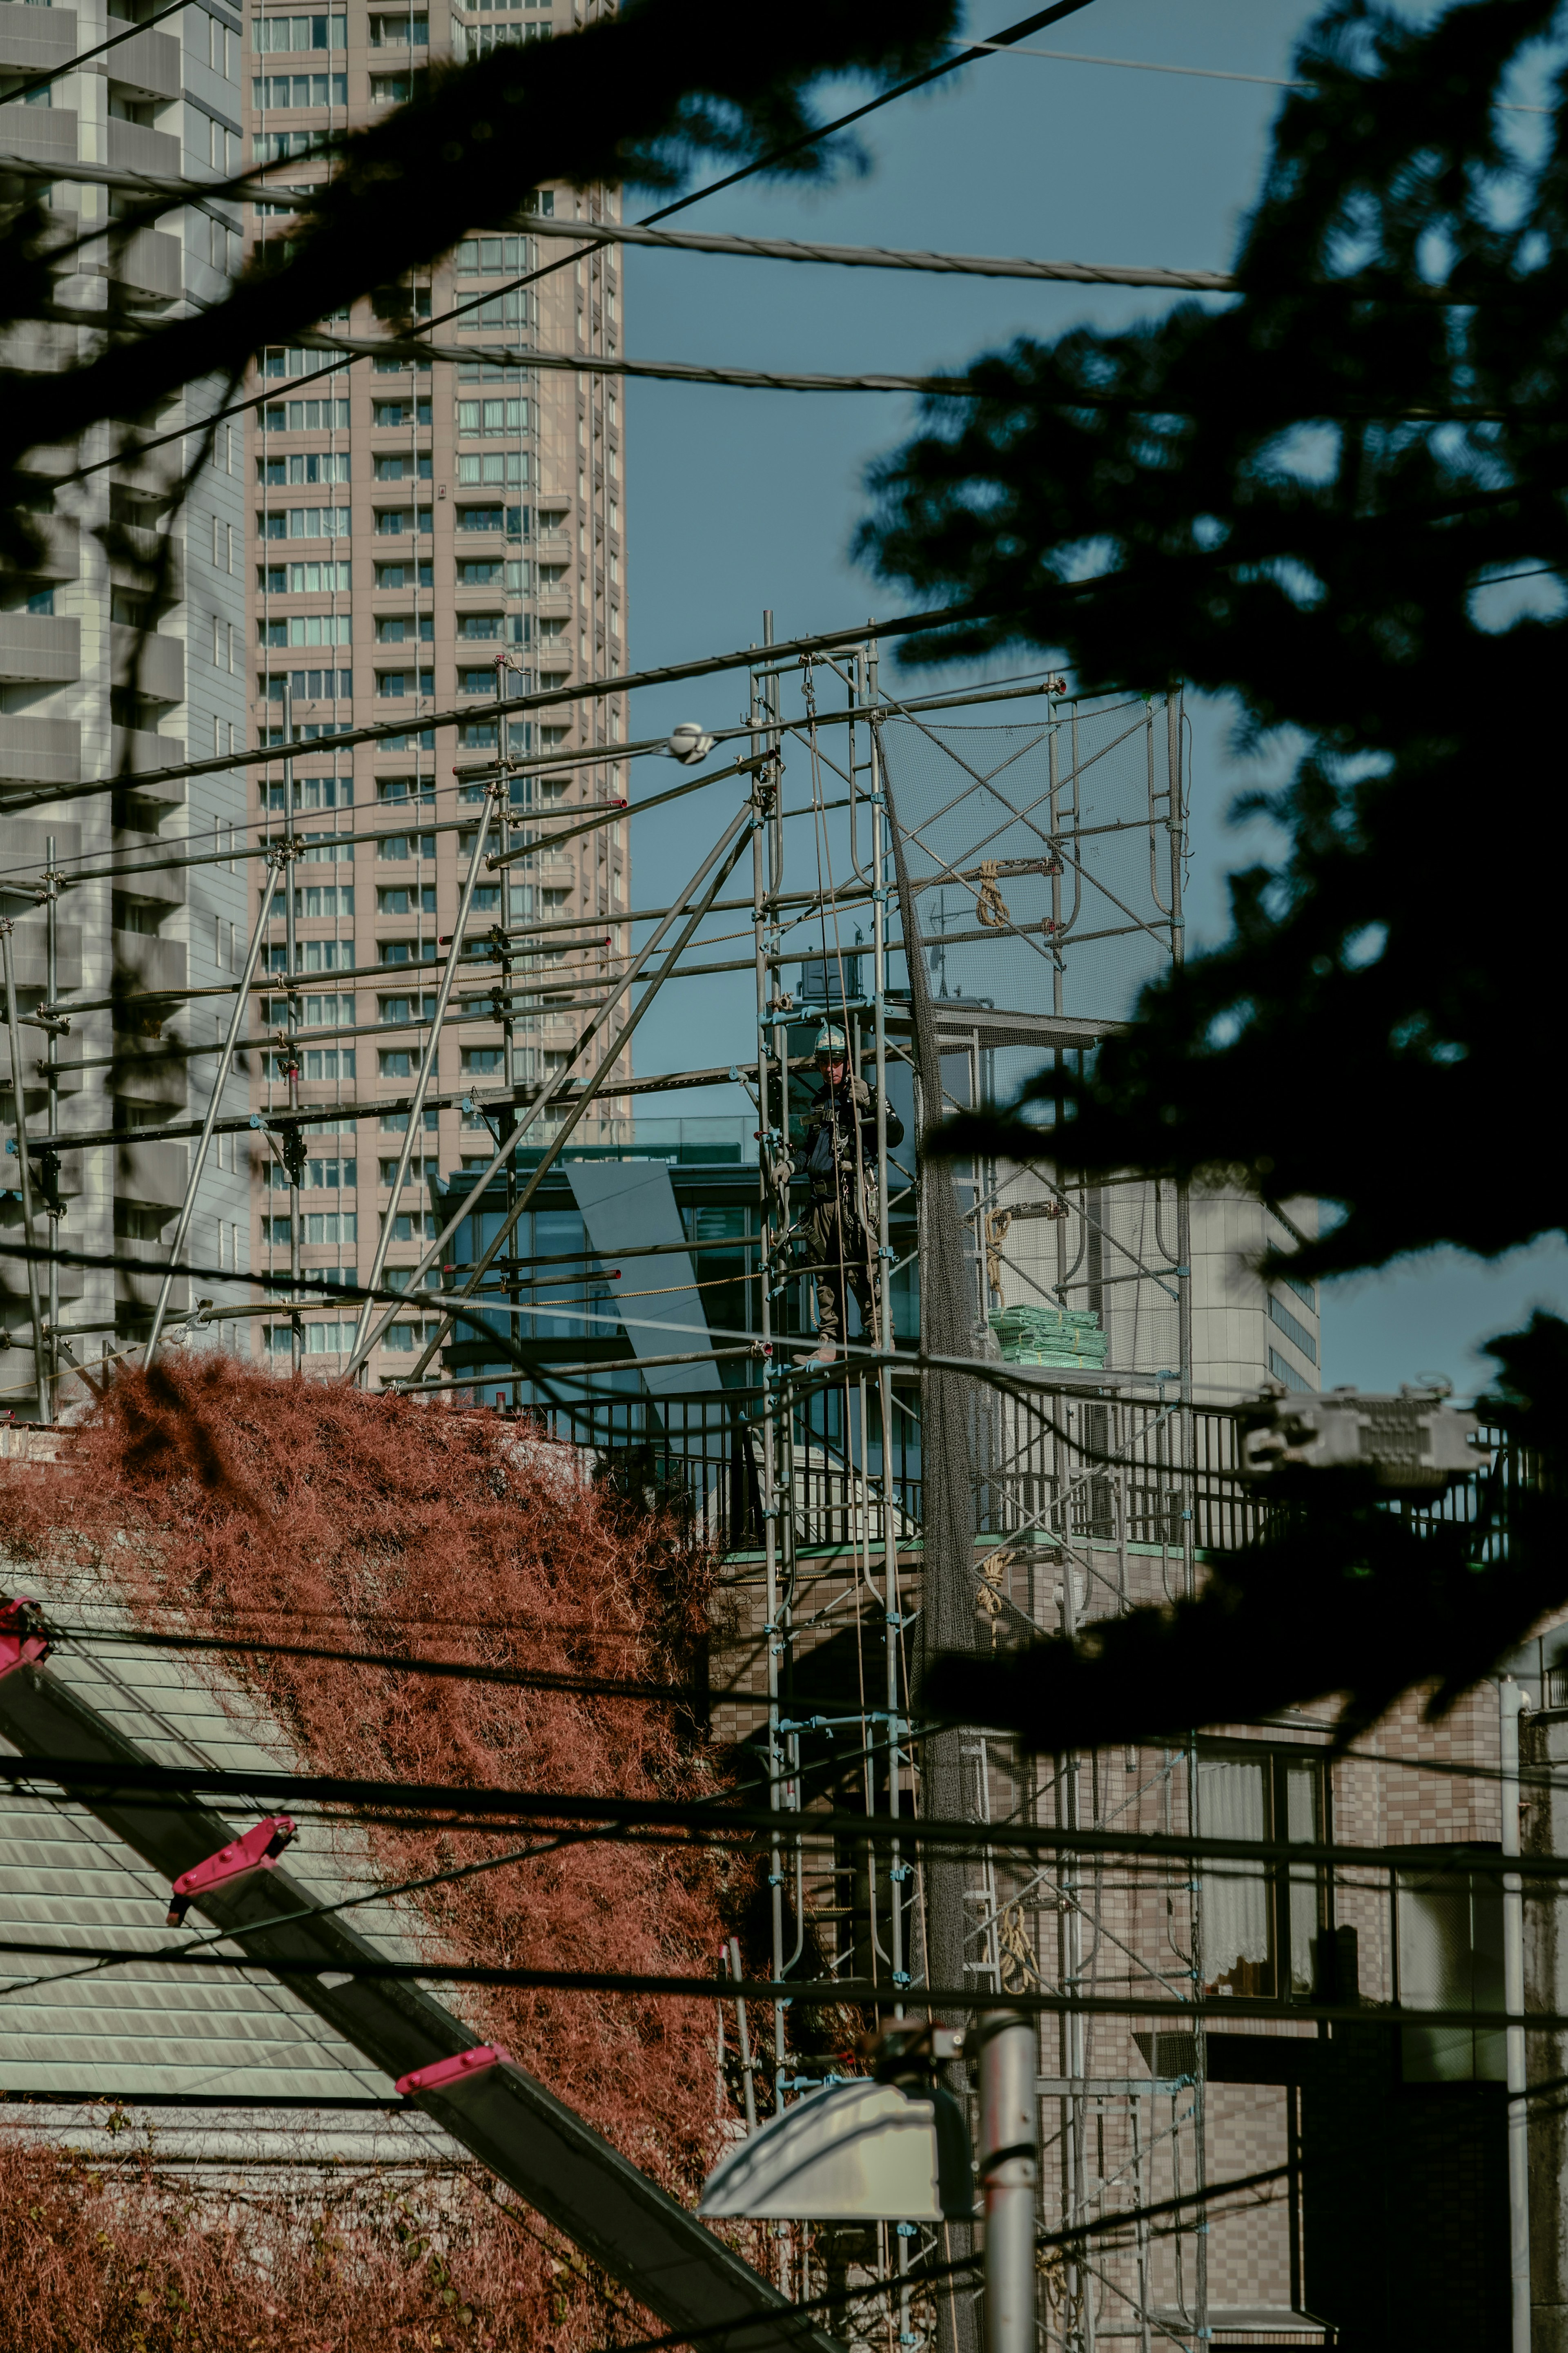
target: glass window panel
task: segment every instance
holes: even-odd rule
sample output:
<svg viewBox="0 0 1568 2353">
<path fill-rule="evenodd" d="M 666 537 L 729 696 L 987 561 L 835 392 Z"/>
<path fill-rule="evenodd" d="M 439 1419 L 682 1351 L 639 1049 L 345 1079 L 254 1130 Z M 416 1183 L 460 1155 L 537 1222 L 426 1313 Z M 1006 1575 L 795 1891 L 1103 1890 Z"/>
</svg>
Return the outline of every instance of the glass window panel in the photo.
<svg viewBox="0 0 1568 2353">
<path fill-rule="evenodd" d="M 1253 1996 L 1272 1990 L 1269 1887 L 1266 1864 L 1241 1864 L 1202 1873 L 1202 1980 L 1213 1989 Z M 1198 1759 L 1198 1828 L 1203 1837 L 1261 1840 L 1268 1834 L 1267 1761 L 1228 1758 Z"/>
</svg>

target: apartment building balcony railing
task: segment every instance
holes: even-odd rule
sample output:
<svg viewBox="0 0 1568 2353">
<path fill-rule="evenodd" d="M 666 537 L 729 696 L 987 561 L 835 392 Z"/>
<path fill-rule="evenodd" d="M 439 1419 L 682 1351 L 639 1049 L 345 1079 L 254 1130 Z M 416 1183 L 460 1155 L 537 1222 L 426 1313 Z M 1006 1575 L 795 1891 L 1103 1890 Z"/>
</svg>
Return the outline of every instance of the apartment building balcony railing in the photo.
<svg viewBox="0 0 1568 2353">
<path fill-rule="evenodd" d="M 21 612 L 0 614 L 0 680 L 33 682 L 67 682 L 79 676 L 79 623 L 74 619 Z"/>
<path fill-rule="evenodd" d="M 52 6 L 47 10 L 15 5 L 0 8 L 0 70 L 22 74 L 52 70 L 68 62 L 79 48 L 77 12 Z M 14 126 L 8 126 L 6 144 L 12 153 L 19 152 L 9 133 Z"/>
<path fill-rule="evenodd" d="M 7 109 L 5 145 L 9 153 L 31 162 L 65 163 L 78 161 L 78 117 L 75 109 L 59 106 L 47 108 L 17 105 Z M 17 5 L 15 12 L 19 16 L 25 12 Z M 68 20 L 74 26 L 74 15 Z"/>
<path fill-rule="evenodd" d="M 184 699 L 184 646 L 181 639 L 156 633 L 142 637 L 130 626 L 113 625 L 110 635 L 113 682 L 118 685 L 129 684 L 134 675 L 140 691 L 156 702 L 177 703 Z M 171 764 L 184 756 L 182 749 L 159 752 L 160 764 Z M 163 738 L 154 736 L 151 740 L 162 744 Z"/>
<path fill-rule="evenodd" d="M 115 283 L 133 291 L 162 299 L 176 299 L 182 290 L 183 259 L 180 239 L 152 229 L 142 229 L 127 239 L 112 257 L 110 274 Z"/>
<path fill-rule="evenodd" d="M 164 177 L 179 177 L 184 164 L 178 137 L 112 116 L 106 124 L 109 167 Z M 37 110 L 26 110 L 30 113 L 37 112 L 43 121 L 50 118 Z"/>
<path fill-rule="evenodd" d="M 38 717 L 0 712 L 0 782 L 47 786 L 75 785 L 80 781 L 80 733 L 76 721 Z"/>
<path fill-rule="evenodd" d="M 109 78 L 149 99 L 169 100 L 180 95 L 180 44 L 176 37 L 157 30 L 145 30 L 111 51 L 105 62 Z M 109 19 L 110 30 L 121 29 L 112 15 Z"/>
<path fill-rule="evenodd" d="M 152 1308 L 156 1303 L 169 1254 L 164 1242 L 117 1237 L 112 1247 L 117 1258 L 144 1261 L 150 1269 L 146 1275 L 139 1274 L 122 1267 L 115 1271 L 115 1295 L 117 1302 Z M 174 1285 L 169 1304 L 174 1313 L 184 1312 L 189 1305 L 189 1283 L 186 1278 L 178 1278 Z"/>
</svg>

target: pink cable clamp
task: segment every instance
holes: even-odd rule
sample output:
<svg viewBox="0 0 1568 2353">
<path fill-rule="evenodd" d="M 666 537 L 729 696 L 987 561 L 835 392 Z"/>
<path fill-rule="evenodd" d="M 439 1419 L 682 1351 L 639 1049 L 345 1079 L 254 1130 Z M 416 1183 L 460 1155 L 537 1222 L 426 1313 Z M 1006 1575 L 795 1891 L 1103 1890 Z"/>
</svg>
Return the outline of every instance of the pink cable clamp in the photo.
<svg viewBox="0 0 1568 2353">
<path fill-rule="evenodd" d="M 459 2054 L 416 2069 L 396 2081 L 395 2089 L 401 2095 L 412 2097 L 425 2092 L 443 2089 L 501 2063 L 510 2063 L 510 2054 L 503 2046 L 481 2044 Z"/>
<path fill-rule="evenodd" d="M 289 1816 L 267 1817 L 250 1831 L 174 1880 L 166 1925 L 174 1928 L 182 1923 L 192 1903 L 221 1888 L 229 1888 L 271 1868 L 296 1834 L 296 1825 Z"/>
<path fill-rule="evenodd" d="M 27 1597 L 19 1596 L 0 1602 L 0 1680 L 24 1665 L 39 1664 L 50 1654 L 51 1641 L 34 1614 L 40 1605 Z"/>
</svg>

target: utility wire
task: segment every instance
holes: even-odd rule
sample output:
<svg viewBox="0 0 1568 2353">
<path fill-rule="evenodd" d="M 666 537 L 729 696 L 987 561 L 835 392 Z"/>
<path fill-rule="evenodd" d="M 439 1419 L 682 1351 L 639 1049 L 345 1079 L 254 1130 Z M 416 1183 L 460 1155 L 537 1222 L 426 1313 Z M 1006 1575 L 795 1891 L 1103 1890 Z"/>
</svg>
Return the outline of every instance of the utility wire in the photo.
<svg viewBox="0 0 1568 2353">
<path fill-rule="evenodd" d="M 1068 2015 L 1174 2021 L 1190 2031 L 1198 2021 L 1238 2017 L 1364 2027 L 1370 2021 L 1383 2030 L 1458 2028 L 1494 2032 L 1514 2027 L 1553 2035 L 1568 2031 L 1568 2015 L 1548 2010 L 1512 2011 L 1485 2007 L 1417 2009 L 1352 2004 L 1195 1995 L 1190 2001 L 1137 1994 L 1087 1995 L 1079 1991 L 996 1990 L 971 1985 L 957 1989 L 912 1987 L 907 1990 L 935 2012 L 1008 2010 L 1026 2018 Z M 713 1976 L 536 1968 L 513 1966 L 357 1958 L 342 1974 L 367 1983 L 423 1983 L 540 1992 L 605 1994 L 713 2002 L 717 1997 L 764 2003 L 784 2000 L 801 2010 L 886 2005 L 891 1990 L 886 1981 L 850 1978 L 715 1979 Z M 0 1953 L 70 1960 L 137 1961 L 193 1972 L 253 1970 L 287 1980 L 319 1978 L 324 1966 L 321 1954 L 294 1958 L 189 1950 L 183 1957 L 152 1951 L 127 1956 L 122 1947 L 0 1938 Z M 226 1932 L 232 1939 L 275 1925 L 259 1918 Z"/>
<path fill-rule="evenodd" d="M 400 1807 L 411 1813 L 460 1810 L 500 1818 L 588 1823 L 608 1830 L 676 1830 L 696 1834 L 704 1843 L 779 1834 L 780 1816 L 769 1807 L 728 1802 L 728 1791 L 706 1800 L 627 1798 L 587 1791 L 525 1790 L 293 1771 L 239 1771 L 205 1765 L 167 1767 L 142 1760 L 108 1764 L 69 1757 L 0 1755 L 0 1782 L 48 1782 L 74 1795 L 102 1790 L 170 1796 L 186 1803 L 196 1791 L 257 1804 L 299 1798 L 357 1808 Z M 931 1851 L 965 1852 L 1001 1848 L 1021 1854 L 1069 1852 L 1117 1860 L 1196 1862 L 1220 1866 L 1289 1862 L 1307 1870 L 1358 1870 L 1426 1877 L 1515 1873 L 1542 1883 L 1568 1883 L 1568 1856 L 1512 1857 L 1490 1851 L 1372 1846 L 1272 1839 L 1226 1839 L 1184 1832 L 1126 1831 L 1059 1824 L 987 1824 L 936 1817 L 881 1818 L 830 1809 L 800 1820 L 799 1836 L 871 1846 L 902 1839 Z"/>
</svg>

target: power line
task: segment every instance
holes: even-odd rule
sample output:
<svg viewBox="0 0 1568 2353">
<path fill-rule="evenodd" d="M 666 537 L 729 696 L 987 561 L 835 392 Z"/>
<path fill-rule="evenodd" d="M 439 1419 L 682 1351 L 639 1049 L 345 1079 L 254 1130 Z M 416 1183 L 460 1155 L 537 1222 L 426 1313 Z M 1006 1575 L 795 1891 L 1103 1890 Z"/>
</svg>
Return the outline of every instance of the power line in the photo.
<svg viewBox="0 0 1568 2353">
<path fill-rule="evenodd" d="M 509 719 L 570 704 L 604 700 L 645 687 L 670 684 L 756 665 L 755 648 L 687 662 L 584 679 L 562 688 L 541 690 L 512 698 L 498 708 Z M 803 655 L 938 628 L 975 617 L 973 607 L 965 605 L 939 608 L 883 622 L 870 621 L 784 642 L 769 649 L 769 659 L 793 660 Z M 396 736 L 449 727 L 472 720 L 479 709 L 488 714 L 496 706 L 468 702 L 435 712 L 342 731 L 319 744 L 321 755 Z M 276 763 L 283 753 L 276 746 L 246 747 L 228 754 L 133 772 L 136 788 Z M 123 789 L 127 779 L 119 776 L 78 786 L 55 786 L 0 798 L 0 813 Z M 618 757 L 618 746 L 605 744 L 600 754 L 606 763 Z M 366 352 L 389 351 L 395 346 L 366 343 Z M 1098 583 L 1068 584 L 1068 595 Z M 294 758 L 310 755 L 290 745 Z"/>
<path fill-rule="evenodd" d="M 1038 58 L 1266 87 L 1301 92 L 1324 92 L 1328 86 L 1323 83 L 1145 60 L 1137 60 L 1034 47 L 1015 47 L 1012 53 Z M 1514 104 L 1498 101 L 1498 111 L 1541 115 L 1557 111 L 1550 107 Z M 979 40 L 970 46 L 974 49 L 990 50 L 999 45 Z"/>
<path fill-rule="evenodd" d="M 591 1792 L 523 1790 L 302 1772 L 238 1771 L 203 1764 L 164 1767 L 140 1760 L 107 1765 L 69 1757 L 0 1755 L 0 1781 L 52 1784 L 73 1795 L 107 1790 L 170 1796 L 187 1803 L 195 1791 L 256 1804 L 300 1799 L 372 1810 L 383 1804 L 426 1815 L 455 1810 L 517 1820 L 586 1823 L 610 1830 L 686 1831 L 708 1842 L 779 1835 L 780 1819 L 773 1808 L 709 1800 L 629 1798 Z M 933 1852 L 1061 1853 L 1227 1866 L 1288 1862 L 1307 1870 L 1354 1870 L 1405 1876 L 1489 1875 L 1516 1872 L 1540 1883 L 1568 1883 L 1568 1856 L 1512 1857 L 1481 1850 L 1373 1846 L 1015 1822 L 983 1825 L 958 1820 L 870 1816 L 835 1810 L 796 1818 L 792 1836 L 870 1846 L 902 1842 Z"/>
<path fill-rule="evenodd" d="M 760 158 L 644 216 L 646 227 L 658 223 L 744 179 L 768 170 L 803 150 L 837 134 L 900 98 L 927 86 L 969 62 L 978 61 L 994 49 L 1005 48 L 1089 5 L 1089 0 L 1057 0 L 1055 4 L 981 43 L 973 44 L 956 55 L 921 72 L 826 124 L 815 128 Z"/>
<path fill-rule="evenodd" d="M 1122 1995 L 910 1985 L 897 1998 L 942 2012 L 1008 2010 L 1031 2017 L 1073 2015 L 1173 2021 L 1191 2030 L 1205 2020 L 1238 2018 L 1365 2026 L 1371 2019 L 1381 2030 L 1462 2028 L 1487 2032 L 1519 2027 L 1540 2034 L 1568 2031 L 1568 2015 L 1548 2010 L 1512 2011 L 1487 2007 L 1419 2009 L 1289 2000 L 1195 1995 L 1189 2001 L 1132 1993 Z M 865 1978 L 717 1978 L 710 1975 L 555 1969 L 419 1959 L 408 1962 L 355 1957 L 339 1974 L 363 1983 L 414 1983 L 538 1992 L 605 1994 L 643 1998 L 790 2002 L 795 2009 L 873 2007 L 887 2003 L 897 1991 L 889 1981 Z M 153 1949 L 0 1937 L 0 1954 L 142 1965 L 197 1973 L 254 1971 L 288 1980 L 319 1978 L 323 1968 L 321 1954 L 298 1958 L 191 1949 L 167 1955 Z M 244 1936 L 243 1927 L 220 1932 L 226 1939 Z M 312 1912 L 299 1915 L 305 1924 L 318 1916 Z"/>
</svg>

